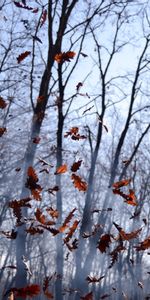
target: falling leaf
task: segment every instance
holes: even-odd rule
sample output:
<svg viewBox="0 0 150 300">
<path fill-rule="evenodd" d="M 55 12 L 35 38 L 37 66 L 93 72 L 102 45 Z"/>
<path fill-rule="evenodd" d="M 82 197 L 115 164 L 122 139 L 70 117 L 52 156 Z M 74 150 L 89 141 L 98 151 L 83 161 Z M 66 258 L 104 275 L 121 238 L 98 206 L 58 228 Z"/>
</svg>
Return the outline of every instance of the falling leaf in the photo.
<svg viewBox="0 0 150 300">
<path fill-rule="evenodd" d="M 138 284 L 138 285 L 142 290 L 144 288 L 144 284 L 143 283 L 139 281 Z"/>
<path fill-rule="evenodd" d="M 33 143 L 38 144 L 40 142 L 41 138 L 37 136 L 38 137 L 35 137 L 32 139 Z"/>
<path fill-rule="evenodd" d="M 40 193 L 42 190 L 41 186 L 38 184 L 36 183 L 39 181 L 35 171 L 32 166 L 30 166 L 27 171 L 27 176 L 28 174 L 27 180 L 25 186 L 30 189 L 31 193 L 35 200 L 39 201 L 41 200 L 41 196 Z"/>
<path fill-rule="evenodd" d="M 48 215 L 49 213 L 52 218 L 56 218 L 56 220 L 59 216 L 59 213 L 57 209 L 54 209 L 51 207 L 47 208 L 46 210 L 48 213 Z"/>
<path fill-rule="evenodd" d="M 52 187 L 54 188 L 50 188 L 46 191 L 49 191 L 47 192 L 53 195 L 55 195 L 54 192 L 58 192 L 59 191 L 59 187 L 57 186 Z"/>
<path fill-rule="evenodd" d="M 7 105 L 7 104 L 4 99 L 0 96 L 0 109 L 4 109 Z"/>
<path fill-rule="evenodd" d="M 71 178 L 73 181 L 73 183 L 75 187 L 76 188 L 80 191 L 84 191 L 85 192 L 86 191 L 88 186 L 86 182 L 82 180 L 80 176 L 77 176 L 77 175 L 73 173 L 71 176 Z"/>
<path fill-rule="evenodd" d="M 120 236 L 122 240 L 130 240 L 136 238 L 137 238 L 138 234 L 141 232 L 142 228 L 139 229 L 135 231 L 128 233 L 125 232 L 119 225 L 114 222 L 113 223 L 119 232 Z"/>
<path fill-rule="evenodd" d="M 25 51 L 25 52 L 20 54 L 17 58 L 18 63 L 19 63 L 23 60 L 32 53 L 29 51 Z"/>
<path fill-rule="evenodd" d="M 97 247 L 102 253 L 106 252 L 106 248 L 109 248 L 111 242 L 111 238 L 110 234 L 105 234 L 103 235 L 102 235 L 99 242 L 98 241 L 98 246 Z"/>
<path fill-rule="evenodd" d="M 31 298 L 35 296 L 39 295 L 40 291 L 40 286 L 35 284 L 21 288 L 13 288 L 12 290 L 16 291 L 15 292 L 15 296 L 17 297 L 21 297 L 25 298 L 29 297 Z"/>
<path fill-rule="evenodd" d="M 65 219 L 61 227 L 59 227 L 59 232 L 64 232 L 64 229 L 65 231 L 68 227 L 69 222 L 70 222 L 74 215 L 74 213 L 76 210 L 76 208 L 74 208 L 68 215 Z"/>
<path fill-rule="evenodd" d="M 82 297 L 79 299 L 86 300 L 93 300 L 93 293 L 91 292 Z"/>
<path fill-rule="evenodd" d="M 40 26 L 41 28 L 43 26 L 47 18 L 47 10 L 44 10 L 41 17 Z"/>
<path fill-rule="evenodd" d="M 105 276 L 105 275 L 97 278 L 94 276 L 95 277 L 89 276 L 87 276 L 86 279 L 88 282 L 89 283 L 97 283 L 101 281 Z"/>
<path fill-rule="evenodd" d="M 149 248 L 150 248 L 150 237 L 149 237 L 146 239 L 137 246 L 135 246 L 136 250 L 139 251 L 143 251 Z"/>
<path fill-rule="evenodd" d="M 9 231 L 0 231 L 0 233 L 4 234 L 8 239 L 16 239 L 17 235 L 17 230 L 16 232 L 13 228 L 11 232 Z"/>
<path fill-rule="evenodd" d="M 8 130 L 4 127 L 1 127 L 0 130 L 0 137 L 2 137 L 2 135 Z"/>
<path fill-rule="evenodd" d="M 24 0 L 23 2 L 22 0 L 22 3 L 14 1 L 13 3 L 19 8 L 21 8 L 32 11 L 33 13 L 37 13 L 38 12 L 38 8 L 35 9 L 26 5 Z"/>
<path fill-rule="evenodd" d="M 55 60 L 59 63 L 64 63 L 62 62 L 66 61 L 70 62 L 71 58 L 72 60 L 76 54 L 76 53 L 72 51 L 67 51 L 69 52 L 63 52 L 55 55 L 54 60 Z"/>
<path fill-rule="evenodd" d="M 77 220 L 75 220 L 73 224 L 69 229 L 69 233 L 68 231 L 67 235 L 64 240 L 64 243 L 68 243 L 69 241 L 72 237 L 75 231 L 78 226 L 78 224 L 81 222 Z"/>
<path fill-rule="evenodd" d="M 122 251 L 127 249 L 123 246 L 123 243 L 120 239 L 119 241 L 119 245 L 117 245 L 117 246 L 110 254 L 110 255 L 112 259 L 110 266 L 108 267 L 109 269 L 112 268 L 112 267 L 114 264 L 118 259 L 118 254 Z"/>
<path fill-rule="evenodd" d="M 30 226 L 30 227 L 26 229 L 26 232 L 32 235 L 38 234 L 42 234 L 44 231 L 44 230 L 37 227 Z"/>
<path fill-rule="evenodd" d="M 126 186 L 131 182 L 131 179 L 124 179 L 126 180 L 122 180 L 113 184 L 113 188 L 116 188 L 117 189 L 121 187 Z"/>
<path fill-rule="evenodd" d="M 78 161 L 72 164 L 74 165 L 71 166 L 71 171 L 73 172 L 77 172 L 75 171 L 79 170 L 80 166 L 81 166 L 82 160 L 80 160 Z"/>
<path fill-rule="evenodd" d="M 68 169 L 66 164 L 63 164 L 65 165 L 60 165 L 62 166 L 58 167 L 55 173 L 55 175 L 62 174 L 62 173 L 66 173 Z"/>
<path fill-rule="evenodd" d="M 53 221 L 46 221 L 46 218 L 44 214 L 43 215 L 41 211 L 38 207 L 35 213 L 35 216 L 38 222 L 39 222 L 44 225 L 49 226 L 50 224 L 50 226 L 55 224 L 55 222 Z"/>
<path fill-rule="evenodd" d="M 120 195 L 121 197 L 125 199 L 124 202 L 128 204 L 133 206 L 137 206 L 138 204 L 136 201 L 136 197 L 134 191 L 131 189 L 129 189 L 129 194 L 126 194 L 121 191 L 119 190 L 121 189 L 113 189 L 113 193 L 116 194 Z"/>
<path fill-rule="evenodd" d="M 13 213 L 17 220 L 16 219 L 18 226 L 21 222 L 22 216 L 21 210 L 21 207 L 27 207 L 31 208 L 31 204 L 29 202 L 32 200 L 30 199 L 32 198 L 28 197 L 17 201 L 18 200 L 14 200 L 10 202 L 9 203 L 9 207 L 13 209 Z"/>
<path fill-rule="evenodd" d="M 71 244 L 67 243 L 66 244 L 67 248 L 68 246 L 69 251 L 71 251 L 71 252 L 76 249 L 78 248 L 78 239 L 75 238 Z M 68 252 L 68 254 L 69 254 L 69 253 Z"/>
</svg>

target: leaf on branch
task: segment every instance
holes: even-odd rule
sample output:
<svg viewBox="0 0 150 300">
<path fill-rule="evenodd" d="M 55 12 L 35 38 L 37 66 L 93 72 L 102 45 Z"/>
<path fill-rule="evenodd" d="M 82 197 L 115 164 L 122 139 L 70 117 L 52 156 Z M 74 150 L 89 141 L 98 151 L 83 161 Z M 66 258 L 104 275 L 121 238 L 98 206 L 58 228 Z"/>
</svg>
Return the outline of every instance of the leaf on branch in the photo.
<svg viewBox="0 0 150 300">
<path fill-rule="evenodd" d="M 47 18 L 47 10 L 44 10 L 41 17 L 40 24 L 40 26 L 41 28 L 44 24 Z"/>
<path fill-rule="evenodd" d="M 97 247 L 102 253 L 106 252 L 106 248 L 109 248 L 111 241 L 111 235 L 109 234 L 105 234 L 101 236 L 99 241 Z"/>
<path fill-rule="evenodd" d="M 81 86 L 82 88 L 83 84 L 84 83 L 80 82 L 76 85 L 76 91 L 78 92 L 80 88 Z"/>
<path fill-rule="evenodd" d="M 25 52 L 20 54 L 17 58 L 18 64 L 28 56 L 31 54 L 31 51 L 25 51 Z"/>
<path fill-rule="evenodd" d="M 57 219 L 59 217 L 59 213 L 57 209 L 52 209 L 54 208 L 50 207 L 46 209 L 47 213 L 54 219 L 55 217 Z"/>
<path fill-rule="evenodd" d="M 68 225 L 72 218 L 73 218 L 74 214 L 74 213 L 76 210 L 76 208 L 74 208 L 68 215 L 65 219 L 61 227 L 60 226 L 58 230 L 60 231 L 58 232 L 64 232 L 69 226 Z"/>
<path fill-rule="evenodd" d="M 84 193 L 87 189 L 88 185 L 85 181 L 83 181 L 81 177 L 76 175 L 76 174 L 73 173 L 71 176 L 71 178 L 73 181 L 73 183 L 75 187 L 76 188 L 80 191 L 84 191 Z"/>
<path fill-rule="evenodd" d="M 41 200 L 41 196 L 40 193 L 42 190 L 41 186 L 38 184 L 36 183 L 39 181 L 38 176 L 37 176 L 35 171 L 31 165 L 28 169 L 27 174 L 28 175 L 27 180 L 25 186 L 30 189 L 31 193 L 35 200 L 39 201 Z"/>
<path fill-rule="evenodd" d="M 6 131 L 7 133 L 7 129 L 4 127 L 0 127 L 0 137 L 2 137 L 2 136 Z"/>
<path fill-rule="evenodd" d="M 93 293 L 91 292 L 82 297 L 79 299 L 86 300 L 93 300 Z"/>
<path fill-rule="evenodd" d="M 72 60 L 76 54 L 76 53 L 72 51 L 67 51 L 69 52 L 64 52 L 56 54 L 54 58 L 55 61 L 56 59 L 57 63 L 62 63 L 66 61 L 70 62 L 71 58 Z"/>
<path fill-rule="evenodd" d="M 150 248 L 150 237 L 149 237 L 142 242 L 139 242 L 141 243 L 137 246 L 135 246 L 136 250 L 139 251 L 143 251 L 149 248 Z"/>
<path fill-rule="evenodd" d="M 53 174 L 57 175 L 59 174 L 66 173 L 68 169 L 68 168 L 66 164 L 62 165 L 61 166 L 57 168 L 56 172 Z"/>
<path fill-rule="evenodd" d="M 94 277 L 90 276 L 87 276 L 86 279 L 90 285 L 90 283 L 97 283 L 101 281 L 105 276 L 106 275 L 96 278 L 94 275 Z"/>
<path fill-rule="evenodd" d="M 80 166 L 81 166 L 82 160 L 80 160 L 78 161 L 72 164 L 74 165 L 71 166 L 71 171 L 73 172 L 77 172 L 75 171 L 79 170 Z"/>
<path fill-rule="evenodd" d="M 44 214 L 43 215 L 41 211 L 38 207 L 35 213 L 36 220 L 42 224 L 48 226 L 54 225 L 56 223 L 53 221 L 46 221 L 46 218 Z"/>
<path fill-rule="evenodd" d="M 4 109 L 7 105 L 7 104 L 4 99 L 0 96 L 0 109 Z"/>
<path fill-rule="evenodd" d="M 72 237 L 75 231 L 78 226 L 78 224 L 81 222 L 77 220 L 75 220 L 73 224 L 69 229 L 69 233 L 68 231 L 66 238 L 65 237 L 64 242 L 65 244 L 69 242 L 69 241 Z"/>
<path fill-rule="evenodd" d="M 121 187 L 126 186 L 131 182 L 131 179 L 124 179 L 126 180 L 122 180 L 113 184 L 113 186 L 112 184 L 113 188 L 118 189 Z"/>
</svg>

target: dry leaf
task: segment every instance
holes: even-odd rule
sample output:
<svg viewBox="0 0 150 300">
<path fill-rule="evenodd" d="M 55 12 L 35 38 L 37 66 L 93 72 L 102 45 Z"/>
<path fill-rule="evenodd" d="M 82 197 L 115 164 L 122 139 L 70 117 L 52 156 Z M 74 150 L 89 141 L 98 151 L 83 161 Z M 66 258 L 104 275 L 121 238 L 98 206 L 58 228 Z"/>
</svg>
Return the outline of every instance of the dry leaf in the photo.
<svg viewBox="0 0 150 300">
<path fill-rule="evenodd" d="M 56 172 L 54 174 L 56 175 L 64 173 L 66 173 L 68 169 L 66 164 L 63 165 L 57 168 Z"/>
</svg>

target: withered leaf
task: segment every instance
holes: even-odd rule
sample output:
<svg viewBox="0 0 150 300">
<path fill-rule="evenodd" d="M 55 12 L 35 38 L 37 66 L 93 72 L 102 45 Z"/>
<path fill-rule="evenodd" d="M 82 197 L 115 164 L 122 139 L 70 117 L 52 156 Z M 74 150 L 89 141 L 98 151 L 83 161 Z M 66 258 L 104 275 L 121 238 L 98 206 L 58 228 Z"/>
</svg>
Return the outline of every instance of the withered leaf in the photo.
<svg viewBox="0 0 150 300">
<path fill-rule="evenodd" d="M 47 10 L 44 10 L 41 17 L 40 26 L 41 28 L 43 26 L 47 18 Z"/>
<path fill-rule="evenodd" d="M 80 191 L 84 191 L 85 192 L 86 191 L 88 186 L 86 182 L 82 180 L 83 179 L 79 176 L 73 173 L 71 176 L 71 178 L 73 181 L 73 183 L 75 187 L 76 188 Z"/>
<path fill-rule="evenodd" d="M 13 291 L 15 295 L 15 297 L 20 297 L 25 298 L 29 297 L 31 298 L 35 296 L 39 295 L 40 291 L 40 286 L 35 284 L 32 284 L 32 285 L 21 288 L 12 288 L 11 291 Z"/>
<path fill-rule="evenodd" d="M 76 210 L 76 208 L 74 208 L 68 215 L 65 219 L 62 225 L 62 226 L 59 227 L 59 232 L 64 232 L 68 227 L 68 223 L 70 222 L 74 215 L 74 213 Z"/>
<path fill-rule="evenodd" d="M 7 105 L 7 104 L 4 99 L 0 96 L 0 109 L 4 109 Z"/>
<path fill-rule="evenodd" d="M 57 63 L 61 63 L 66 62 L 64 61 L 70 62 L 71 58 L 72 60 L 76 54 L 76 53 L 72 51 L 67 51 L 69 52 L 64 52 L 56 54 L 54 58 L 55 61 L 56 59 Z"/>
<path fill-rule="evenodd" d="M 51 207 L 47 208 L 46 210 L 48 213 L 48 215 L 49 213 L 52 218 L 56 218 L 56 220 L 59 216 L 59 213 L 57 209 L 54 209 Z"/>
<path fill-rule="evenodd" d="M 77 93 L 79 91 L 80 87 L 84 86 L 83 85 L 82 81 L 81 83 L 80 81 L 76 86 Z"/>
<path fill-rule="evenodd" d="M 111 242 L 111 238 L 110 234 L 105 234 L 101 236 L 99 241 L 97 247 L 102 253 L 106 252 L 106 248 L 109 248 Z"/>
<path fill-rule="evenodd" d="M 41 211 L 38 207 L 35 213 L 35 216 L 38 222 L 39 222 L 44 225 L 49 226 L 53 225 L 56 223 L 53 221 L 46 221 L 46 218 L 44 214 L 43 215 Z"/>
<path fill-rule="evenodd" d="M 93 293 L 91 292 L 82 297 L 79 299 L 86 300 L 93 300 Z"/>
<path fill-rule="evenodd" d="M 114 264 L 118 259 L 118 254 L 122 251 L 127 249 L 123 246 L 123 242 L 121 240 L 119 244 L 110 254 L 110 255 L 112 259 L 110 266 L 108 267 L 109 269 L 112 268 L 112 267 Z"/>
<path fill-rule="evenodd" d="M 35 171 L 31 165 L 28 169 L 27 174 L 28 175 L 27 180 L 25 186 L 30 189 L 31 193 L 35 200 L 39 201 L 41 200 L 41 196 L 40 193 L 42 190 L 41 186 L 38 184 L 36 183 L 39 181 Z"/>
<path fill-rule="evenodd" d="M 77 172 L 75 171 L 79 170 L 80 166 L 81 166 L 82 160 L 80 160 L 78 161 L 72 164 L 74 165 L 71 166 L 71 171 L 73 172 Z"/>
<path fill-rule="evenodd" d="M 138 234 L 141 232 L 142 228 L 139 229 L 135 231 L 128 233 L 125 232 L 119 225 L 114 222 L 113 223 L 115 227 L 116 227 L 119 232 L 120 238 L 123 240 L 130 240 L 136 238 L 137 238 Z"/>
<path fill-rule="evenodd" d="M 68 169 L 67 165 L 65 164 L 63 165 L 62 165 L 59 167 L 57 169 L 55 173 L 55 175 L 62 174 L 62 173 L 66 173 Z"/>
<path fill-rule="evenodd" d="M 97 283 L 101 281 L 105 276 L 106 275 L 99 277 L 98 278 L 94 276 L 95 277 L 89 276 L 87 276 L 86 279 L 88 282 L 89 283 Z"/>
<path fill-rule="evenodd" d="M 65 244 L 69 242 L 69 241 L 72 237 L 77 227 L 80 222 L 81 221 L 75 220 L 73 224 L 69 229 L 69 233 L 68 231 L 66 238 L 65 236 L 64 242 Z"/>
<path fill-rule="evenodd" d="M 18 63 L 19 63 L 23 60 L 32 53 L 30 52 L 32 51 L 25 51 L 25 52 L 20 54 L 17 58 Z"/>
<path fill-rule="evenodd" d="M 128 185 L 131 181 L 131 179 L 124 179 L 126 180 L 122 180 L 113 184 L 113 188 L 116 188 L 117 189 L 124 186 Z"/>
<path fill-rule="evenodd" d="M 26 232 L 32 234 L 30 235 L 41 234 L 45 231 L 44 230 L 37 227 L 30 226 L 30 227 L 26 229 Z"/>
<path fill-rule="evenodd" d="M 150 248 L 150 237 L 146 238 L 143 242 L 139 242 L 141 243 L 137 246 L 135 246 L 136 250 L 139 251 L 143 251 L 149 248 Z"/>
<path fill-rule="evenodd" d="M 7 133 L 7 129 L 4 127 L 0 127 L 0 137 L 2 137 L 2 136 L 6 131 Z"/>
</svg>

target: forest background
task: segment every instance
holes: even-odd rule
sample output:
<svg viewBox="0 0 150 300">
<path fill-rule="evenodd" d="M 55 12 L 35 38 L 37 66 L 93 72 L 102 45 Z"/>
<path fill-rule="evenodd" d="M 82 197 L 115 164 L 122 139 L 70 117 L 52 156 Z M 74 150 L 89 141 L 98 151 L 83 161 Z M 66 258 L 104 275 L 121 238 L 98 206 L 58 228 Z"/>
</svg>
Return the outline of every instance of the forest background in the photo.
<svg viewBox="0 0 150 300">
<path fill-rule="evenodd" d="M 1 259 L 0 264 L 1 299 L 50 299 L 63 300 L 136 299 L 150 299 L 149 277 L 150 273 L 149 249 L 150 245 L 149 228 L 150 149 L 149 134 L 149 103 L 150 90 L 149 86 L 150 56 L 150 1 L 105 0 L 93 0 L 17 1 L 1 0 L 0 5 L 0 110 L 1 115 L 0 134 L 1 168 L 0 183 L 1 187 L 0 236 L 1 241 L 0 248 Z"/>
</svg>

